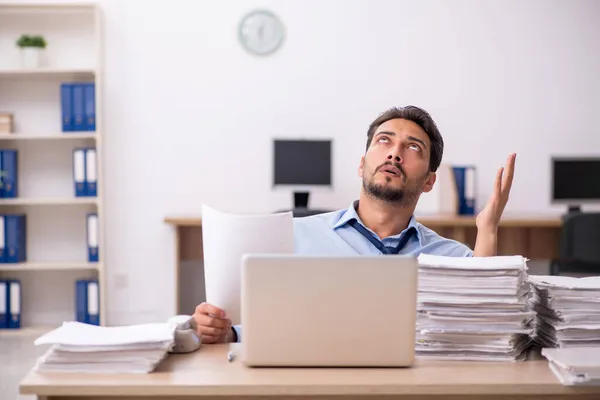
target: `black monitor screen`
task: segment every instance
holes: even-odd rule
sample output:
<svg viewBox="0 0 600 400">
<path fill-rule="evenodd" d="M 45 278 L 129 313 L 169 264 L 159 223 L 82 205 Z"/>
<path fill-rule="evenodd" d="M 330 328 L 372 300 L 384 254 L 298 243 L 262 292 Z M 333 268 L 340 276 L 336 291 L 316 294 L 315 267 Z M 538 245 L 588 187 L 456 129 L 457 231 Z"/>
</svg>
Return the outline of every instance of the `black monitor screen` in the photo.
<svg viewBox="0 0 600 400">
<path fill-rule="evenodd" d="M 567 200 L 571 199 L 578 200 L 600 200 L 600 158 L 596 159 L 586 159 L 553 159 L 553 200 Z"/>
<path fill-rule="evenodd" d="M 274 140 L 274 185 L 331 185 L 331 140 Z"/>
</svg>

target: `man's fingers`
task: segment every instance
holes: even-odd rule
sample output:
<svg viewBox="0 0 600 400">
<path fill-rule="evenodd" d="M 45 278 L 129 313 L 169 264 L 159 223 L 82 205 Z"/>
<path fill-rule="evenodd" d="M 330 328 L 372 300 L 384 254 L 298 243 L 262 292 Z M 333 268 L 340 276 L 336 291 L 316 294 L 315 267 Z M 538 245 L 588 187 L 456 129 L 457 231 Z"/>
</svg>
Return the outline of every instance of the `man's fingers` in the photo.
<svg viewBox="0 0 600 400">
<path fill-rule="evenodd" d="M 231 321 L 228 319 L 224 319 L 213 317 L 209 315 L 201 314 L 195 314 L 195 321 L 197 326 L 206 326 L 223 329 L 231 326 Z"/>
<path fill-rule="evenodd" d="M 197 330 L 200 335 L 205 336 L 212 336 L 219 337 L 224 333 L 223 329 L 206 326 L 199 326 Z"/>
<path fill-rule="evenodd" d="M 511 189 L 514 175 L 514 169 L 516 157 L 515 152 L 508 157 L 506 168 L 506 174 L 504 174 L 504 178 L 502 186 L 502 191 L 505 196 L 509 196 L 508 195 Z"/>
<path fill-rule="evenodd" d="M 218 336 L 202 335 L 201 336 L 202 343 L 208 344 L 215 343 L 219 340 L 219 338 Z"/>
<path fill-rule="evenodd" d="M 494 196 L 495 198 L 499 198 L 502 190 L 502 178 L 504 169 L 502 166 L 497 172 L 494 188 Z"/>
<path fill-rule="evenodd" d="M 208 303 L 204 302 L 197 306 L 195 312 L 201 314 L 210 314 L 217 317 L 222 318 L 226 316 L 225 311 L 219 308 Z"/>
</svg>

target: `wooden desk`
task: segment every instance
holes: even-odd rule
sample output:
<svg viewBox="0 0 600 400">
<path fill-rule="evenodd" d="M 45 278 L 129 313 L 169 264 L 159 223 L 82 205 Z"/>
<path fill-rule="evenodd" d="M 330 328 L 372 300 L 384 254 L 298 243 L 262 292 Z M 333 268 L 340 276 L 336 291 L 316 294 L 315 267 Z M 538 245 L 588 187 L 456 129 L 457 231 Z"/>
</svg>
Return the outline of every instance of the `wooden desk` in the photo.
<svg viewBox="0 0 600 400">
<path fill-rule="evenodd" d="M 558 246 L 562 222 L 560 216 L 520 215 L 505 215 L 501 221 L 498 236 L 498 251 L 500 255 L 522 255 L 532 260 L 549 260 L 558 256 Z M 175 228 L 176 264 L 175 280 L 176 284 L 175 288 L 177 303 L 174 313 L 193 313 L 193 305 L 204 301 L 202 297 L 204 292 L 199 295 L 189 295 L 198 291 L 198 288 L 182 290 L 182 284 L 191 285 L 191 281 L 197 281 L 203 277 L 203 273 L 182 279 L 182 263 L 194 262 L 198 265 L 194 267 L 204 270 L 201 264 L 203 258 L 202 237 L 202 221 L 200 216 L 167 216 L 164 221 Z M 448 215 L 433 215 L 416 218 L 419 222 L 445 237 L 456 240 L 474 249 L 476 235 L 475 217 L 468 217 Z"/>
<path fill-rule="evenodd" d="M 403 399 L 529 399 L 600 399 L 600 387 L 563 387 L 549 369 L 547 361 L 529 361 L 520 363 L 474 362 L 433 362 L 419 361 L 411 368 L 370 369 L 280 368 L 247 368 L 239 361 L 228 362 L 225 357 L 230 345 L 220 345 L 205 345 L 196 352 L 188 355 L 172 355 L 161 364 L 155 373 L 143 375 L 40 374 L 30 372 L 21 383 L 21 394 L 32 394 L 47 400 L 69 399 L 106 400 L 133 398 L 137 400 L 195 399 L 260 398 L 267 396 L 289 399 L 356 399 L 360 398 Z"/>
</svg>

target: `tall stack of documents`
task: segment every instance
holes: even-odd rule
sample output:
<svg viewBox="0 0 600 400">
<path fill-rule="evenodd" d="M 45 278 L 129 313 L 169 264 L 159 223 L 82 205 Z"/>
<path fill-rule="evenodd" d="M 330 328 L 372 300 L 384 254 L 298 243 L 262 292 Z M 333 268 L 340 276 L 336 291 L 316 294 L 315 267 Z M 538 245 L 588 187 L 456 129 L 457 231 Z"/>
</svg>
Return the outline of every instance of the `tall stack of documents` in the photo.
<svg viewBox="0 0 600 400">
<path fill-rule="evenodd" d="M 592 385 L 596 386 L 600 385 L 600 347 L 581 347 L 577 348 L 569 348 L 565 349 L 549 348 L 542 349 L 542 355 L 548 359 L 550 368 L 554 373 L 562 384 L 566 386 L 587 386 Z"/>
<path fill-rule="evenodd" d="M 52 344 L 51 348 L 43 356 L 38 359 L 35 369 L 40 372 L 49 371 L 55 372 L 102 373 L 151 373 L 173 347 L 176 325 L 172 323 L 162 323 L 135 325 L 119 327 L 103 327 L 76 322 L 65 322 L 62 326 L 36 339 L 35 345 Z"/>
<path fill-rule="evenodd" d="M 446 257 L 421 254 L 419 258 L 419 284 L 417 313 L 416 352 L 419 358 L 454 360 L 515 361 L 524 360 L 531 343 L 534 313 L 528 309 L 528 291 L 526 259 L 520 256 L 486 257 Z"/>
<path fill-rule="evenodd" d="M 536 313 L 534 340 L 537 348 L 553 347 L 566 348 L 579 347 L 600 346 L 600 276 L 580 278 L 561 276 L 530 276 L 529 281 L 533 288 L 533 294 L 530 299 L 531 307 Z"/>
</svg>

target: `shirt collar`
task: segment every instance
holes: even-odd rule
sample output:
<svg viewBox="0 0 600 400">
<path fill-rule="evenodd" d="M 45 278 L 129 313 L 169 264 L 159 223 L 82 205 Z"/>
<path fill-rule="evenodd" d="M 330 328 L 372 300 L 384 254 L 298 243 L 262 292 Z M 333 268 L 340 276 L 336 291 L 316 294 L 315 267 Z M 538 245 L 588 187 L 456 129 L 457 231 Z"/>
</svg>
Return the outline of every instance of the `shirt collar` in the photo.
<svg viewBox="0 0 600 400">
<path fill-rule="evenodd" d="M 358 200 L 354 200 L 350 205 L 347 210 L 343 213 L 337 221 L 332 221 L 332 229 L 335 230 L 347 224 L 351 220 L 355 219 L 363 226 L 368 229 L 361 220 L 357 213 L 356 208 L 358 205 Z M 414 216 L 414 215 L 410 218 L 408 226 L 404 231 L 397 235 L 391 236 L 395 238 L 400 238 L 407 232 L 411 229 L 415 229 L 416 235 L 420 245 L 421 243 L 421 234 L 418 225 Z"/>
</svg>

